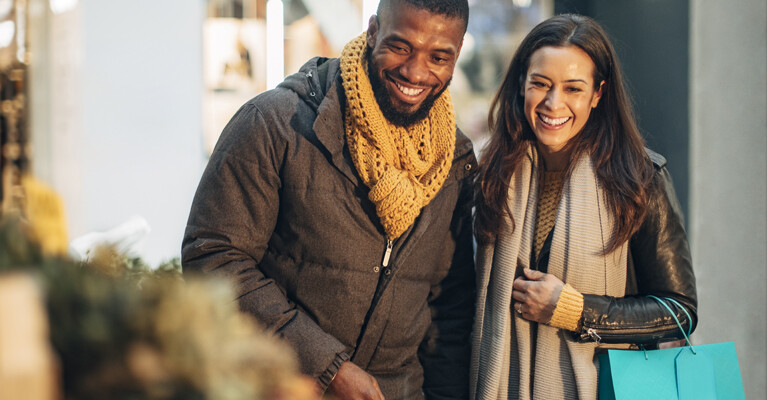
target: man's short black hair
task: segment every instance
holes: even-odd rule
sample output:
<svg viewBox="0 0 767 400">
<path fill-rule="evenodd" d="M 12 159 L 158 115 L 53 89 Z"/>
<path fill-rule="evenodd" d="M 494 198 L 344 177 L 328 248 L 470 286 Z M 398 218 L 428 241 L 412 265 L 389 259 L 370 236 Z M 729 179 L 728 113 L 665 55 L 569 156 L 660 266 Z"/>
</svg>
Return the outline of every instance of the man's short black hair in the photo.
<svg viewBox="0 0 767 400">
<path fill-rule="evenodd" d="M 457 18 L 464 22 L 464 30 L 468 26 L 469 10 L 468 0 L 380 0 L 377 11 L 377 15 L 381 15 L 384 11 L 400 2 L 408 4 L 421 9 L 425 9 L 432 13 L 439 14 L 452 18 Z"/>
</svg>

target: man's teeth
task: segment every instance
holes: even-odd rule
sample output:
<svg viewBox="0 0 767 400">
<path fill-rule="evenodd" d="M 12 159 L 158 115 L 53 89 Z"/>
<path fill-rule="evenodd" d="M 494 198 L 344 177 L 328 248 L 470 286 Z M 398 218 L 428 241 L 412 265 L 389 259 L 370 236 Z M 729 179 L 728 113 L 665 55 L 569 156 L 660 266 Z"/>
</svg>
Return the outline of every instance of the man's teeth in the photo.
<svg viewBox="0 0 767 400">
<path fill-rule="evenodd" d="M 559 125 L 563 124 L 568 121 L 571 117 L 554 118 L 550 118 L 542 114 L 539 114 L 539 117 L 546 123 L 550 125 Z"/>
<path fill-rule="evenodd" d="M 409 96 L 415 96 L 421 93 L 424 89 L 417 89 L 407 88 L 399 84 L 397 84 L 397 86 L 401 92 Z"/>
</svg>

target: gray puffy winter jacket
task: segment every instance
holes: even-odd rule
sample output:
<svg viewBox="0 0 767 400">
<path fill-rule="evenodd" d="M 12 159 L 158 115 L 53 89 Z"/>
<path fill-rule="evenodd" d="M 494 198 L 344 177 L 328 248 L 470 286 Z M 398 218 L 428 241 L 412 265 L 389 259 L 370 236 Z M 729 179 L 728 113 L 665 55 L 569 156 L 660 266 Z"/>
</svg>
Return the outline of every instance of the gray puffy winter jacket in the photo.
<svg viewBox="0 0 767 400">
<path fill-rule="evenodd" d="M 440 192 L 422 211 L 412 227 L 393 243 L 388 264 L 382 265 L 388 243 L 365 184 L 359 179 L 346 147 L 343 124 L 344 97 L 337 59 L 314 58 L 273 90 L 267 91 L 243 105 L 224 129 L 202 177 L 191 210 L 182 246 L 183 273 L 200 272 L 227 277 L 236 283 L 239 306 L 292 345 L 298 355 L 302 372 L 315 378 L 326 387 L 342 362 L 349 359 L 377 378 L 386 399 L 468 399 L 468 362 L 475 289 L 470 213 L 471 175 L 477 166 L 470 141 L 458 130 L 453 165 Z"/>
</svg>

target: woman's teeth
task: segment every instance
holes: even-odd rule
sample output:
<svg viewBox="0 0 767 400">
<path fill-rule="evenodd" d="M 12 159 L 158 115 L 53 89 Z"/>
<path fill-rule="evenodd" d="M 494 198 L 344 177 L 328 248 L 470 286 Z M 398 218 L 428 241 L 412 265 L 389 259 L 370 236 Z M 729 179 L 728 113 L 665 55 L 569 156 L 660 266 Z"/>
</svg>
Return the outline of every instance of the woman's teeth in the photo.
<svg viewBox="0 0 767 400">
<path fill-rule="evenodd" d="M 550 118 L 542 114 L 538 114 L 541 120 L 550 125 L 557 126 L 557 125 L 561 125 L 568 121 L 571 117 L 554 118 Z"/>
</svg>

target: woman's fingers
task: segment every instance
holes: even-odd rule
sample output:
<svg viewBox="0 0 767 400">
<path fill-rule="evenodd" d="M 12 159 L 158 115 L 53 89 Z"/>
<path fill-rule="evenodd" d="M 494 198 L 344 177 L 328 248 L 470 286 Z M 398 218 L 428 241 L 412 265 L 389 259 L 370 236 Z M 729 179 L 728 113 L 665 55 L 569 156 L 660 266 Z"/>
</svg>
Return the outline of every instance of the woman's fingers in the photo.
<svg viewBox="0 0 767 400">
<path fill-rule="evenodd" d="M 527 279 L 535 281 L 543 280 L 548 274 L 545 273 L 537 270 L 533 270 L 529 268 L 525 268 L 523 271 L 524 274 Z"/>
<path fill-rule="evenodd" d="M 528 297 L 527 293 L 524 291 L 516 289 L 512 291 L 512 298 L 517 301 L 523 303 L 527 301 Z"/>
<path fill-rule="evenodd" d="M 513 281 L 513 290 L 518 291 L 527 291 L 528 287 L 531 282 L 521 277 L 518 278 Z"/>
<path fill-rule="evenodd" d="M 524 277 L 519 277 L 514 281 L 513 286 L 512 297 L 516 302 L 513 306 L 515 312 L 519 314 L 525 319 L 537 322 L 546 323 L 550 319 L 557 302 L 561 288 L 563 285 L 562 281 L 553 275 L 525 268 L 524 271 Z"/>
</svg>

